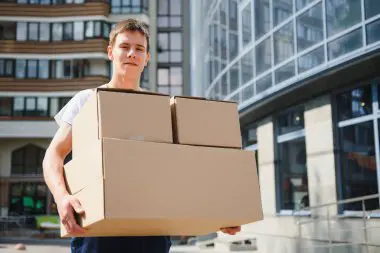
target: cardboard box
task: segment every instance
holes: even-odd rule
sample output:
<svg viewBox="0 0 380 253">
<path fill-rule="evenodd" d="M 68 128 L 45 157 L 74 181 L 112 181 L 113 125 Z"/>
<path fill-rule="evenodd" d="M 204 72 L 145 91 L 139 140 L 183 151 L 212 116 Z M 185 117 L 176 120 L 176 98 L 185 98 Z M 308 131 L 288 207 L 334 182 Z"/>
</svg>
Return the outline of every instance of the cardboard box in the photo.
<svg viewBox="0 0 380 253">
<path fill-rule="evenodd" d="M 250 151 L 224 148 L 207 147 L 105 138 L 93 141 L 87 148 L 87 152 L 82 154 L 65 165 L 65 176 L 69 191 L 77 197 L 83 206 L 86 214 L 79 219 L 79 223 L 88 230 L 84 236 L 123 236 L 146 235 L 204 235 L 218 231 L 221 227 L 241 225 L 257 221 L 263 218 L 254 152 Z M 62 226 L 61 237 L 75 236 L 66 232 Z"/>
<path fill-rule="evenodd" d="M 171 119 L 170 98 L 169 96 L 156 93 L 135 91 L 122 89 L 116 89 L 98 88 L 91 96 L 75 118 L 73 124 L 73 153 L 73 157 L 76 157 L 79 153 L 87 149 L 88 142 L 95 139 L 99 139 L 104 137 L 111 138 L 130 139 L 157 142 L 173 143 L 172 124 Z"/>
<path fill-rule="evenodd" d="M 174 143 L 184 144 L 208 146 L 236 148 L 242 149 L 242 142 L 237 104 L 236 102 L 207 100 L 202 98 L 176 96 L 171 98 L 170 103 L 171 103 L 174 131 Z"/>
</svg>

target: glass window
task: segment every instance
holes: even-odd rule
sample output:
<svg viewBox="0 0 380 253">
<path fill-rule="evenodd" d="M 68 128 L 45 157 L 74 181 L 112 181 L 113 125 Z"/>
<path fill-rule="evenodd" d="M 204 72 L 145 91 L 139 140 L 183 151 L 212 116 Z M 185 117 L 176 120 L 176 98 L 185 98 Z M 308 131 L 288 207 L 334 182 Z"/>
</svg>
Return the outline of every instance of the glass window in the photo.
<svg viewBox="0 0 380 253">
<path fill-rule="evenodd" d="M 294 61 L 292 61 L 281 67 L 275 71 L 275 84 L 278 84 L 291 78 L 295 75 L 295 66 Z"/>
<path fill-rule="evenodd" d="M 16 22 L 0 21 L 0 40 L 16 40 L 17 26 Z"/>
<path fill-rule="evenodd" d="M 253 69 L 253 49 L 249 51 L 242 57 L 241 65 L 242 63 L 242 84 L 243 84 L 251 80 L 253 77 L 254 70 Z"/>
<path fill-rule="evenodd" d="M 71 60 L 64 60 L 63 63 L 63 76 L 66 78 L 70 78 L 71 76 L 72 69 L 71 68 Z"/>
<path fill-rule="evenodd" d="M 271 68 L 271 42 L 270 38 L 268 38 L 256 46 L 255 52 L 256 54 L 255 61 L 256 59 L 256 75 L 258 75 L 266 71 Z"/>
<path fill-rule="evenodd" d="M 7 60 L 1 59 L 0 60 L 0 76 L 5 76 L 5 61 Z"/>
<path fill-rule="evenodd" d="M 38 71 L 40 80 L 41 79 L 48 79 L 49 77 L 49 61 L 47 60 L 39 60 L 39 66 Z"/>
<path fill-rule="evenodd" d="M 227 72 L 224 74 L 223 75 L 221 79 L 221 93 L 222 97 L 223 97 L 227 96 L 229 92 L 229 88 L 228 81 Z"/>
<path fill-rule="evenodd" d="M 168 33 L 158 33 L 158 58 L 159 62 L 168 62 L 169 60 L 169 51 L 168 53 L 169 45 L 169 38 Z"/>
<path fill-rule="evenodd" d="M 370 84 L 365 86 L 356 88 L 352 90 L 342 93 L 337 96 L 338 118 L 339 121 L 346 120 L 372 114 L 372 92 Z"/>
<path fill-rule="evenodd" d="M 237 56 L 238 52 L 238 35 L 233 33 L 229 33 L 229 54 L 230 60 L 232 60 Z"/>
<path fill-rule="evenodd" d="M 296 0 L 296 6 L 297 10 L 299 10 L 303 8 L 312 2 L 316 1 L 314 0 Z"/>
<path fill-rule="evenodd" d="M 12 111 L 13 99 L 10 97 L 0 97 L 0 116 L 12 116 Z"/>
<path fill-rule="evenodd" d="M 37 100 L 37 115 L 35 116 L 48 116 L 48 98 L 46 97 L 39 97 Z"/>
<path fill-rule="evenodd" d="M 63 40 L 73 40 L 73 23 L 69 22 L 71 23 L 63 23 Z"/>
<path fill-rule="evenodd" d="M 365 18 L 368 19 L 377 15 L 380 14 L 380 2 L 377 0 L 364 0 L 365 10 Z"/>
<path fill-rule="evenodd" d="M 229 27 L 230 31 L 237 31 L 238 29 L 238 18 L 237 20 L 238 14 L 238 7 L 236 2 L 234 1 L 228 1 L 229 5 Z"/>
<path fill-rule="evenodd" d="M 308 181 L 305 138 L 303 137 L 276 144 L 277 145 L 278 165 L 277 171 L 278 169 L 279 175 L 278 179 L 280 184 L 280 190 L 278 191 L 280 194 L 280 210 L 299 210 L 309 206 Z"/>
<path fill-rule="evenodd" d="M 54 74 L 52 75 L 56 78 L 59 79 L 64 77 L 63 65 L 63 61 L 61 60 L 56 60 L 58 61 L 54 61 L 52 65 L 53 67 Z"/>
<path fill-rule="evenodd" d="M 102 23 L 99 21 L 95 21 L 94 24 L 94 37 L 98 37 L 96 38 L 102 37 Z"/>
<path fill-rule="evenodd" d="M 50 23 L 40 23 L 40 36 L 39 40 L 42 41 L 50 41 Z"/>
<path fill-rule="evenodd" d="M 356 30 L 333 41 L 328 44 L 328 52 L 329 60 L 331 60 L 339 57 L 358 49 L 363 46 L 362 35 L 362 29 L 360 28 Z"/>
<path fill-rule="evenodd" d="M 371 44 L 376 42 L 380 40 L 380 32 L 379 34 L 380 28 L 380 20 L 376 20 L 376 21 L 371 23 L 366 26 L 367 38 L 367 44 Z"/>
<path fill-rule="evenodd" d="M 304 111 L 302 107 L 292 109 L 286 112 L 279 115 L 277 120 L 278 128 L 278 135 L 281 135 L 296 131 L 301 130 L 304 128 Z"/>
<path fill-rule="evenodd" d="M 314 50 L 309 53 L 302 56 L 298 58 L 298 72 L 301 73 L 307 71 L 316 67 L 324 63 L 324 50 L 323 46 L 320 47 Z"/>
<path fill-rule="evenodd" d="M 297 42 L 298 52 L 306 49 L 314 45 L 323 40 L 323 31 L 322 8 L 322 3 L 316 5 L 312 8 L 300 15 L 297 19 Z"/>
<path fill-rule="evenodd" d="M 9 212 L 18 215 L 42 215 L 46 214 L 47 192 L 46 185 L 42 183 L 12 183 L 10 186 L 10 195 Z"/>
<path fill-rule="evenodd" d="M 170 89 L 170 95 L 173 96 L 179 96 L 183 95 L 182 90 L 182 86 L 172 86 Z"/>
<path fill-rule="evenodd" d="M 182 34 L 179 32 L 171 32 L 170 35 L 170 49 L 173 50 L 182 50 Z"/>
<path fill-rule="evenodd" d="M 276 65 L 288 59 L 293 56 L 294 52 L 294 48 L 293 29 L 293 24 L 294 23 L 290 22 L 289 23 L 281 28 L 276 32 L 274 34 L 274 55 L 275 59 L 274 60 L 275 65 Z"/>
<path fill-rule="evenodd" d="M 339 129 L 340 143 L 340 152 L 341 164 L 340 168 L 342 188 L 342 199 L 347 199 L 369 195 L 378 193 L 377 171 L 375 153 L 375 142 L 373 125 L 373 121 L 369 121 L 349 126 L 343 127 Z M 370 210 L 379 209 L 379 200 L 377 198 L 371 200 L 365 201 L 365 206 L 366 210 Z M 362 211 L 362 202 L 355 202 L 343 205 L 345 210 L 349 210 Z"/>
<path fill-rule="evenodd" d="M 252 10 L 251 6 L 252 6 L 251 2 L 249 2 L 242 12 L 242 43 L 243 47 L 251 42 L 252 38 L 252 28 L 251 30 L 252 24 Z"/>
<path fill-rule="evenodd" d="M 231 94 L 233 92 L 240 87 L 239 72 L 239 62 L 238 60 L 230 69 L 230 90 Z"/>
<path fill-rule="evenodd" d="M 158 68 L 158 85 L 168 85 L 169 83 L 169 69 L 164 68 L 160 68 L 159 70 Z"/>
<path fill-rule="evenodd" d="M 8 59 L 9 60 L 5 60 L 5 76 L 12 77 L 10 76 L 14 76 L 14 60 Z"/>
<path fill-rule="evenodd" d="M 182 68 L 180 67 L 171 67 L 170 70 L 170 85 L 175 86 L 182 85 Z"/>
<path fill-rule="evenodd" d="M 222 27 L 220 27 L 221 44 L 220 47 L 221 45 L 221 56 L 222 60 L 227 60 L 227 30 Z"/>
<path fill-rule="evenodd" d="M 39 24 L 37 23 L 29 23 L 28 30 L 28 40 L 38 41 L 39 39 Z"/>
<path fill-rule="evenodd" d="M 256 81 L 256 93 L 257 95 L 268 89 L 272 86 L 272 74 L 269 74 L 265 76 Z"/>
<path fill-rule="evenodd" d="M 17 22 L 17 40 L 19 41 L 23 41 L 27 40 L 27 23 L 25 22 Z"/>
<path fill-rule="evenodd" d="M 82 21 L 77 21 L 75 22 L 74 23 L 74 32 L 73 37 L 74 35 L 74 40 L 75 40 L 79 41 L 84 39 L 84 22 Z"/>
<path fill-rule="evenodd" d="M 110 25 L 106 22 L 101 23 L 103 24 L 103 37 L 105 38 L 109 38 L 110 30 Z"/>
<path fill-rule="evenodd" d="M 249 85 L 243 89 L 242 94 L 242 100 L 244 101 L 249 99 L 253 97 L 254 95 L 254 83 L 253 83 Z"/>
<path fill-rule="evenodd" d="M 38 74 L 37 61 L 38 60 L 28 60 L 27 64 L 28 72 L 28 78 L 36 78 L 38 77 L 37 72 Z"/>
<path fill-rule="evenodd" d="M 254 7 L 255 5 L 255 10 L 254 14 L 255 20 L 255 39 L 257 40 L 267 33 L 270 29 L 270 4 L 269 6 L 270 1 L 268 0 L 255 0 Z"/>
<path fill-rule="evenodd" d="M 174 0 L 170 0 L 170 14 L 173 15 L 180 15 L 182 14 L 182 10 L 181 5 L 182 1 Z"/>
<path fill-rule="evenodd" d="M 14 116 L 21 116 L 23 115 L 24 107 L 24 97 L 15 97 L 13 100 L 14 104 L 13 105 L 13 110 Z"/>
<path fill-rule="evenodd" d="M 290 17 L 292 15 L 293 11 L 293 0 L 273 0 L 273 12 L 274 26 L 276 26 L 286 19 Z"/>
<path fill-rule="evenodd" d="M 158 10 L 158 14 L 161 15 L 168 15 L 169 13 L 169 0 L 157 0 Z"/>
<path fill-rule="evenodd" d="M 53 41 L 60 41 L 62 40 L 63 32 L 63 25 L 60 23 L 53 23 L 52 28 L 52 35 Z"/>
<path fill-rule="evenodd" d="M 26 100 L 26 105 L 25 110 L 26 108 L 26 112 L 28 115 L 26 116 L 36 116 L 34 115 L 33 114 L 34 110 L 35 112 L 36 106 L 36 98 L 32 97 L 27 97 Z"/>
<path fill-rule="evenodd" d="M 25 78 L 26 76 L 26 60 L 18 59 L 16 61 L 16 77 L 19 78 Z"/>
<path fill-rule="evenodd" d="M 360 22 L 361 20 L 361 1 L 346 1 L 326 0 L 326 12 L 327 32 L 327 36 L 329 37 L 342 31 Z"/>
<path fill-rule="evenodd" d="M 85 24 L 85 36 L 86 38 L 90 38 L 94 36 L 94 22 L 92 21 L 87 21 Z"/>
</svg>

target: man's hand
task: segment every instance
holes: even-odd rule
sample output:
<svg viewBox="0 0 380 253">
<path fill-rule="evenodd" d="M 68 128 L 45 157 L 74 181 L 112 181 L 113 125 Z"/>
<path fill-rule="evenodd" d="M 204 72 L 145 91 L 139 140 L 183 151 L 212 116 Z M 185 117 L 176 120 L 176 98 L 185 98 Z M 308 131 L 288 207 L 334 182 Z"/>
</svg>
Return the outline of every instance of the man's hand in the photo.
<svg viewBox="0 0 380 253">
<path fill-rule="evenodd" d="M 235 227 L 231 227 L 221 228 L 221 230 L 224 234 L 225 233 L 232 235 L 235 235 L 236 233 L 241 231 L 241 226 L 237 226 Z"/>
<path fill-rule="evenodd" d="M 84 211 L 78 199 L 75 197 L 71 195 L 66 195 L 60 199 L 57 203 L 57 207 L 61 221 L 68 233 L 73 234 L 80 234 L 85 232 L 86 230 L 78 225 L 74 217 L 73 211 L 75 210 L 75 212 L 83 216 L 84 212 Z"/>
</svg>

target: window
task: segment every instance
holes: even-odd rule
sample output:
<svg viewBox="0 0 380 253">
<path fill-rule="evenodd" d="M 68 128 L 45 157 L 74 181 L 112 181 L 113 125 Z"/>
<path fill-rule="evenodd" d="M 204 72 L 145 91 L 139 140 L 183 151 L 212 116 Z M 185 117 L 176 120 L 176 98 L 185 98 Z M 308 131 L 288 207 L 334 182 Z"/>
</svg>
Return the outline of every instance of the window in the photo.
<svg viewBox="0 0 380 253">
<path fill-rule="evenodd" d="M 0 116 L 11 116 L 12 114 L 12 106 L 13 102 L 12 98 L 6 97 L 1 97 L 0 100 Z"/>
<path fill-rule="evenodd" d="M 322 3 L 321 3 L 314 6 L 314 7 L 300 15 L 297 19 L 297 47 L 299 52 L 310 47 L 323 40 L 323 30 L 322 7 Z"/>
<path fill-rule="evenodd" d="M 293 11 L 293 0 L 273 0 L 273 10 L 274 26 L 276 26 L 286 19 L 292 15 Z"/>
<path fill-rule="evenodd" d="M 180 28 L 182 25 L 182 1 L 174 0 L 157 0 L 158 12 L 158 27 L 162 28 L 167 27 L 175 27 Z"/>
<path fill-rule="evenodd" d="M 12 152 L 11 170 L 12 174 L 19 174 L 38 175 L 42 175 L 42 164 L 45 152 L 45 149 L 39 147 L 33 144 L 29 144 Z M 30 104 L 28 106 L 34 106 L 36 105 Z M 27 101 L 27 105 L 30 103 L 30 101 Z"/>
<path fill-rule="evenodd" d="M 39 40 L 39 23 L 28 23 L 28 40 L 37 41 Z"/>
<path fill-rule="evenodd" d="M 375 148 L 378 138 L 380 129 L 374 127 L 376 122 L 379 127 L 379 109 L 376 105 L 376 99 L 378 91 L 376 84 L 368 84 L 341 93 L 336 96 L 337 114 L 337 131 L 339 147 L 339 157 L 340 163 L 337 169 L 339 192 L 339 199 L 346 199 L 360 197 L 367 195 L 378 194 L 378 179 L 377 174 L 379 173 L 377 164 L 379 155 Z M 362 211 L 362 202 L 355 202 L 346 204 L 340 207 L 345 211 Z M 379 199 L 376 198 L 365 201 L 365 210 L 371 210 L 379 209 Z"/>
<path fill-rule="evenodd" d="M 291 22 L 281 27 L 278 31 L 274 33 L 274 60 L 275 65 L 280 63 L 288 59 L 293 56 L 294 52 L 294 48 L 293 29 L 293 23 Z"/>
<path fill-rule="evenodd" d="M 346 1 L 326 0 L 326 13 L 327 33 L 327 37 L 334 35 L 348 28 L 353 26 L 361 21 L 361 1 Z"/>
<path fill-rule="evenodd" d="M 71 23 L 63 23 L 63 40 L 73 40 L 74 38 L 73 27 L 73 23 L 69 22 Z"/>
<path fill-rule="evenodd" d="M 309 206 L 308 179 L 307 171 L 306 152 L 304 125 L 303 115 L 304 111 L 303 107 L 299 107 L 290 109 L 279 115 L 276 120 L 276 138 L 277 182 L 278 208 L 280 212 L 299 211 Z"/>
<path fill-rule="evenodd" d="M 258 173 L 258 148 L 257 129 L 257 125 L 255 124 L 250 124 L 249 126 L 245 127 L 242 131 L 243 142 L 243 146 L 245 150 L 250 150 L 254 152 L 255 152 L 255 156 L 257 171 Z"/>
<path fill-rule="evenodd" d="M 256 35 L 255 39 L 257 40 L 267 33 L 270 29 L 270 15 L 269 0 L 255 0 L 254 6 L 255 6 L 254 14 L 255 22 L 255 35 Z"/>
<path fill-rule="evenodd" d="M 16 22 L 9 22 L 1 21 L 0 24 L 0 40 L 14 40 L 16 39 L 16 35 L 17 27 Z"/>
<path fill-rule="evenodd" d="M 46 214 L 47 198 L 48 191 L 47 186 L 43 183 L 32 183 L 10 183 L 10 196 L 9 211 L 10 215 L 39 215 Z"/>
<path fill-rule="evenodd" d="M 63 25 L 60 23 L 54 23 L 52 26 L 52 37 L 53 41 L 61 41 L 63 37 Z"/>
<path fill-rule="evenodd" d="M 40 33 L 39 40 L 42 41 L 50 41 L 50 23 L 40 23 Z"/>
<path fill-rule="evenodd" d="M 251 42 L 252 38 L 252 29 L 251 31 L 252 23 L 252 9 L 251 7 L 252 5 L 250 1 L 245 8 L 243 10 L 241 15 L 242 19 L 242 43 L 243 47 Z"/>
<path fill-rule="evenodd" d="M 13 77 L 14 75 L 14 60 L 10 59 L 0 59 L 0 77 Z"/>
<path fill-rule="evenodd" d="M 158 77 L 158 92 L 159 92 L 172 95 L 182 95 L 182 85 L 183 81 L 182 74 L 182 68 L 173 66 L 172 67 L 164 68 L 159 68 L 157 73 Z"/>
<path fill-rule="evenodd" d="M 158 34 L 158 58 L 159 62 L 165 63 L 168 62 L 182 62 L 182 33 L 180 32 L 176 32 L 164 33 L 162 32 Z"/>
<path fill-rule="evenodd" d="M 16 62 L 16 77 L 19 78 L 25 78 L 26 76 L 26 69 L 27 61 L 25 60 L 17 59 Z"/>
<path fill-rule="evenodd" d="M 111 13 L 118 14 L 138 13 L 147 12 L 148 8 L 147 3 L 145 0 L 112 0 L 110 1 L 111 5 Z"/>
<path fill-rule="evenodd" d="M 25 22 L 18 22 L 17 25 L 17 30 L 16 39 L 19 41 L 23 41 L 27 40 L 27 23 Z"/>
</svg>

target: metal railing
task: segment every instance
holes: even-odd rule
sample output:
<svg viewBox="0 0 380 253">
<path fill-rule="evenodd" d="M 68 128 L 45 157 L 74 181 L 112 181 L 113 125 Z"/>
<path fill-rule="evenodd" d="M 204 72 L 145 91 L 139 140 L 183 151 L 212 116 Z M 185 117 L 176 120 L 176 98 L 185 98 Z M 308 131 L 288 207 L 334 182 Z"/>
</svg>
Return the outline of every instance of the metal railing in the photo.
<svg viewBox="0 0 380 253">
<path fill-rule="evenodd" d="M 312 248 L 327 248 L 329 253 L 333 253 L 334 248 L 341 246 L 350 246 L 356 245 L 363 248 L 366 253 L 370 252 L 369 246 L 370 246 L 368 239 L 368 229 L 380 228 L 380 226 L 368 226 L 368 220 L 373 217 L 380 217 L 380 209 L 372 210 L 367 210 L 366 206 L 366 202 L 370 200 L 379 200 L 380 194 L 371 195 L 332 202 L 308 207 L 301 210 L 304 214 L 309 214 L 302 216 L 296 216 L 298 228 L 298 252 L 307 252 Z M 351 240 L 347 241 L 337 240 L 333 240 L 333 234 L 331 225 L 333 221 L 342 220 L 349 218 L 360 218 L 362 222 L 362 226 L 343 229 L 337 229 L 341 232 L 348 231 L 361 231 L 363 240 L 358 242 Z M 316 238 L 304 238 L 303 233 L 302 226 L 307 224 L 316 223 L 320 223 L 323 222 L 327 222 L 327 240 L 322 240 L 321 245 L 318 245 L 303 247 L 303 242 L 307 241 L 311 241 Z M 361 203 L 361 210 L 348 212 L 339 213 L 340 205 L 352 204 L 353 203 Z M 318 213 L 318 209 L 326 209 L 323 211 Z M 334 211 L 330 210 L 334 208 Z"/>
</svg>

